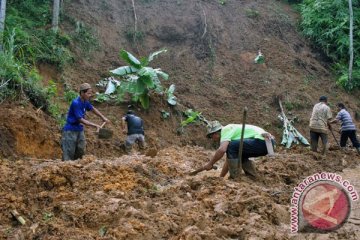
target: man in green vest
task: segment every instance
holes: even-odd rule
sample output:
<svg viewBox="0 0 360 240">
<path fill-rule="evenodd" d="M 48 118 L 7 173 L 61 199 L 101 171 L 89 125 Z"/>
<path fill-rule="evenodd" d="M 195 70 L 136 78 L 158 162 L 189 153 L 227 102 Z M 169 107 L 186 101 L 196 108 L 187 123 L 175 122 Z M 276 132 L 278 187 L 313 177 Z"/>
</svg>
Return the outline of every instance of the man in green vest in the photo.
<svg viewBox="0 0 360 240">
<path fill-rule="evenodd" d="M 239 152 L 239 147 L 242 130 L 242 124 L 230 124 L 223 126 L 217 121 L 212 121 L 208 126 L 207 137 L 218 143 L 220 140 L 220 145 L 211 159 L 207 164 L 203 166 L 203 170 L 211 170 L 214 164 L 221 159 L 224 155 L 226 153 L 228 161 L 225 162 L 220 177 L 224 177 L 229 170 L 231 176 L 234 171 L 236 176 L 237 169 L 233 169 L 237 164 L 230 164 L 232 163 L 237 163 Z M 268 154 L 265 139 L 269 139 L 274 146 L 274 139 L 272 135 L 261 128 L 253 125 L 246 124 L 245 126 L 243 143 L 242 160 L 242 168 L 246 174 L 255 178 L 257 177 L 257 173 L 252 161 L 248 158 L 255 157 L 264 156 Z"/>
</svg>

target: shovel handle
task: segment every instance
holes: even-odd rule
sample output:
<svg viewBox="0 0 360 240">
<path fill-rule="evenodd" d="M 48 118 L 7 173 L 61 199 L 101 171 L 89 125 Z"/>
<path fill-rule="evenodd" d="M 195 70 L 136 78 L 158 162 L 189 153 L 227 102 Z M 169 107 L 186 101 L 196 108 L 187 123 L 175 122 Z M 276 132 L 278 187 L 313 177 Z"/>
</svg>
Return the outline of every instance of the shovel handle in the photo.
<svg viewBox="0 0 360 240">
<path fill-rule="evenodd" d="M 106 123 L 107 122 L 103 122 L 101 126 L 99 127 L 102 128 L 103 128 Z"/>
<path fill-rule="evenodd" d="M 205 169 L 201 168 L 198 169 L 189 173 L 190 176 L 193 176 L 200 172 L 205 171 Z M 212 169 L 215 170 L 217 170 L 217 166 L 213 165 Z"/>
<path fill-rule="evenodd" d="M 339 147 L 341 147 L 333 132 L 333 131 L 330 127 L 329 129 L 334 139 Z"/>
</svg>

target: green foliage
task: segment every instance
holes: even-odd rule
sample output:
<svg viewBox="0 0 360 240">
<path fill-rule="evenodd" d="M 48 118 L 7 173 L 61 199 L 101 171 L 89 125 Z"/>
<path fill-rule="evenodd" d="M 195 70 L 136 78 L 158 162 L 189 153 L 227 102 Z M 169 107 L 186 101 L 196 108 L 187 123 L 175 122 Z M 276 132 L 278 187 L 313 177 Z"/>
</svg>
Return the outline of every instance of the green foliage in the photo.
<svg viewBox="0 0 360 240">
<path fill-rule="evenodd" d="M 129 94 L 131 96 L 131 100 L 135 102 L 140 102 L 144 109 L 149 109 L 149 94 L 153 91 L 159 93 L 163 93 L 163 88 L 160 81 L 159 77 L 161 77 L 165 80 L 167 80 L 169 75 L 159 69 L 153 69 L 152 67 L 148 67 L 148 64 L 158 55 L 167 51 L 165 50 L 161 50 L 153 53 L 149 55 L 149 57 L 139 60 L 134 56 L 130 53 L 124 50 L 120 50 L 120 57 L 127 62 L 131 66 L 123 66 L 116 69 L 109 71 L 113 74 L 117 76 L 122 78 L 123 81 L 121 83 L 117 88 L 118 98 L 121 102 L 125 95 L 125 94 Z"/>
<path fill-rule="evenodd" d="M 97 93 L 96 96 L 95 101 L 102 103 L 100 102 L 106 102 L 110 100 L 110 96 L 107 94 L 101 93 Z"/>
<path fill-rule="evenodd" d="M 181 127 L 184 127 L 191 123 L 198 122 L 196 121 L 200 120 L 201 114 L 201 112 L 194 111 L 191 109 L 189 109 L 185 111 L 184 114 L 187 118 L 187 119 L 181 122 Z"/>
<path fill-rule="evenodd" d="M 100 237 L 104 237 L 106 234 L 108 230 L 106 226 L 102 226 L 99 230 L 98 232 Z"/>
<path fill-rule="evenodd" d="M 30 101 L 36 108 L 40 108 L 47 113 L 54 117 L 61 125 L 64 120 L 62 116 L 60 106 L 56 103 L 58 99 L 57 86 L 52 80 L 46 88 L 43 86 L 41 77 L 35 69 L 37 64 L 42 63 L 54 64 L 60 71 L 67 64 L 73 61 L 73 55 L 70 50 L 70 43 L 74 40 L 77 46 L 81 47 L 88 52 L 94 49 L 92 46 L 96 45 L 96 40 L 91 33 L 90 29 L 80 24 L 72 37 L 68 35 L 61 33 L 61 31 L 55 32 L 50 29 L 52 0 L 28 0 L 24 1 L 12 0 L 7 0 L 6 28 L 3 33 L 3 50 L 0 54 L 0 102 L 10 98 L 25 98 L 26 101 Z M 76 93 L 70 92 L 65 92 L 65 99 L 72 99 Z"/>
<path fill-rule="evenodd" d="M 15 97 L 20 93 L 25 93 L 29 100 L 34 106 L 38 108 L 42 108 L 46 112 L 48 112 L 50 104 L 49 101 L 49 97 L 45 89 L 43 89 L 40 83 L 41 77 L 36 70 L 33 69 L 30 64 L 27 64 L 22 61 L 16 53 L 18 52 L 22 52 L 22 48 L 15 44 L 15 30 L 13 30 L 11 34 L 6 38 L 4 40 L 4 48 L 3 52 L 0 52 L 0 78 L 1 82 L 0 95 L 0 101 L 3 101 L 10 96 Z"/>
<path fill-rule="evenodd" d="M 258 18 L 260 14 L 259 13 L 257 10 L 251 9 L 246 9 L 246 16 L 250 18 Z"/>
<path fill-rule="evenodd" d="M 228 0 L 218 0 L 218 3 L 221 5 L 225 5 L 227 1 Z"/>
<path fill-rule="evenodd" d="M 60 33 L 56 33 L 50 29 L 46 30 L 45 26 L 50 24 L 51 18 L 51 12 L 49 7 L 53 2 L 49 0 L 29 0 L 25 1 L 8 1 L 6 20 L 5 24 L 6 28 L 4 33 L 5 37 L 9 36 L 15 28 L 15 45 L 21 46 L 21 50 L 14 53 L 17 58 L 31 64 L 40 62 L 44 62 L 55 65 L 61 70 L 64 66 L 64 65 L 72 61 L 73 57 L 69 49 L 70 41 L 69 37 Z"/>
<path fill-rule="evenodd" d="M 82 22 L 78 21 L 77 20 L 75 24 L 76 26 L 75 32 L 71 35 L 73 40 L 76 44 L 76 46 L 80 48 L 82 54 L 87 56 L 88 57 L 89 57 L 89 53 L 93 52 L 99 48 L 99 43 L 93 32 L 93 29 L 87 26 Z"/>
<path fill-rule="evenodd" d="M 304 107 L 302 103 L 295 101 L 296 102 L 286 101 L 285 100 L 284 105 L 287 111 L 298 110 L 303 109 Z"/>
<path fill-rule="evenodd" d="M 161 118 L 164 119 L 168 119 L 170 117 L 170 113 L 164 110 L 159 111 L 161 112 Z"/>
<path fill-rule="evenodd" d="M 54 214 L 50 212 L 45 212 L 44 214 L 43 212 L 43 217 L 42 218 L 44 222 L 48 222 L 49 221 L 54 217 Z"/>
<path fill-rule="evenodd" d="M 327 56 L 331 58 L 336 63 L 334 67 L 336 71 L 340 76 L 338 83 L 347 89 L 358 88 L 360 84 L 360 61 L 358 60 L 354 62 L 353 69 L 353 82 L 349 84 L 345 79 L 347 74 L 345 69 L 348 69 L 349 54 L 349 16 L 348 1 L 336 0 L 332 1 L 324 0 L 312 1 L 314 0 L 304 0 L 301 8 L 302 20 L 301 25 L 304 35 L 313 40 L 315 44 L 325 52 Z M 360 54 L 360 41 L 357 40 L 360 38 L 360 31 L 356 30 L 360 23 L 360 6 L 358 0 L 353 0 L 354 24 L 354 55 L 357 56 Z"/>
<path fill-rule="evenodd" d="M 352 75 L 353 81 L 351 82 L 348 81 L 349 76 L 348 75 L 348 70 L 347 66 L 338 64 L 337 63 L 336 67 L 338 70 L 339 78 L 338 76 L 337 82 L 336 80 L 337 85 L 341 86 L 345 89 L 348 90 L 352 90 L 356 88 L 360 88 L 360 68 L 353 70 Z"/>
<path fill-rule="evenodd" d="M 68 90 L 64 92 L 64 99 L 67 103 L 71 103 L 73 99 L 74 100 L 78 95 L 78 93 L 72 90 Z"/>
<path fill-rule="evenodd" d="M 129 29 L 125 31 L 125 36 L 128 41 L 132 43 L 139 42 L 143 42 L 145 35 L 142 31 L 136 31 L 136 33 L 133 29 Z"/>
</svg>

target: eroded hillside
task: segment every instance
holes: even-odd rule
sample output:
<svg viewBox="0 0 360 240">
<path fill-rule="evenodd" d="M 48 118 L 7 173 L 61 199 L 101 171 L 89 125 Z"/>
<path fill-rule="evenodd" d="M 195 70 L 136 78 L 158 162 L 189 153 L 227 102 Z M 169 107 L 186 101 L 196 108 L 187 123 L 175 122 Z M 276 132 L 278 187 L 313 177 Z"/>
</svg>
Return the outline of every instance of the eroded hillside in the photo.
<svg viewBox="0 0 360 240">
<path fill-rule="evenodd" d="M 290 200 L 293 188 L 307 176 L 322 171 L 342 173 L 356 188 L 360 189 L 357 177 L 359 158 L 354 151 L 343 152 L 339 150 L 330 151 L 326 157 L 309 152 L 307 148 L 299 146 L 289 150 L 278 148 L 276 158 L 261 157 L 256 162 L 261 178 L 255 182 L 243 176 L 239 182 L 218 178 L 220 170 L 205 172 L 193 177 L 187 174 L 205 163 L 213 153 L 213 146 L 205 139 L 205 126 L 198 124 L 191 125 L 180 135 L 177 130 L 183 117 L 181 111 L 190 108 L 201 112 L 209 120 L 219 120 L 223 124 L 241 121 L 243 107 L 249 107 L 248 122 L 265 128 L 277 137 L 277 143 L 281 142 L 282 126 L 277 117 L 279 113 L 277 97 L 281 95 L 286 114 L 291 118 L 296 117 L 295 127 L 308 137 L 308 121 L 312 107 L 321 95 L 328 95 L 331 108 L 338 101 L 343 101 L 352 114 L 360 109 L 360 103 L 355 94 L 349 95 L 337 87 L 326 62 L 297 31 L 297 13 L 288 5 L 276 0 L 228 0 L 223 4 L 216 0 L 142 0 L 128 1 L 64 0 L 64 11 L 72 18 L 91 26 L 99 40 L 100 48 L 84 57 L 79 49 L 76 61 L 59 74 L 51 66 L 41 65 L 39 69 L 45 80 L 54 79 L 61 91 L 65 83 L 75 90 L 80 83 L 89 82 L 94 85 L 102 78 L 109 75 L 109 70 L 126 64 L 118 58 L 119 49 L 125 49 L 140 57 L 165 47 L 169 53 L 159 56 L 151 65 L 160 67 L 170 75 L 170 80 L 163 85 L 177 84 L 175 93 L 181 105 L 169 107 L 162 96 L 151 96 L 151 107 L 147 112 L 137 107 L 136 112 L 144 119 L 148 149 L 143 152 L 134 151 L 132 155 L 125 155 L 119 145 L 126 139 L 120 129 L 120 120 L 128 103 L 117 105 L 104 103 L 95 105 L 113 122 L 106 126 L 115 132 L 113 138 L 108 140 L 99 139 L 92 129 L 86 129 L 88 144 L 85 159 L 73 162 L 60 162 L 60 129 L 52 118 L 23 101 L 2 104 L 0 118 L 0 157 L 1 207 L 0 238 L 5 239 L 320 239 L 359 239 L 358 220 L 360 216 L 358 202 L 354 203 L 349 222 L 335 232 L 324 234 L 311 233 L 290 235 Z M 22 227 L 9 213 L 15 208 L 27 222 Z M 254 58 L 260 48 L 265 57 L 265 64 L 254 64 Z M 171 113 L 171 117 L 163 121 L 159 112 L 163 109 Z M 135 25 L 134 10 L 137 17 L 136 28 L 142 38 L 133 39 Z M 70 22 L 63 21 L 61 31 L 71 31 Z M 90 120 L 99 120 L 89 113 Z M 336 143 L 331 137 L 330 144 L 334 147 Z M 222 166 L 223 160 L 216 165 Z"/>
</svg>

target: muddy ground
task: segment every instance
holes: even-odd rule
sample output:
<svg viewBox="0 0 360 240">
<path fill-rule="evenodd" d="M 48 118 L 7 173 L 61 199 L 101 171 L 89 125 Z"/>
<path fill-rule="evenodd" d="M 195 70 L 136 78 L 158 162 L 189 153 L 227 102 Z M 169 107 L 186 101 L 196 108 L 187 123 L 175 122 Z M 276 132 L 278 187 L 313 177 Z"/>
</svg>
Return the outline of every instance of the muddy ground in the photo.
<svg viewBox="0 0 360 240">
<path fill-rule="evenodd" d="M 80 45 L 72 46 L 76 53 L 75 61 L 62 72 L 56 72 L 56 67 L 45 63 L 38 67 L 45 83 L 51 79 L 56 83 L 60 94 L 58 99 L 64 115 L 68 106 L 61 99 L 65 85 L 76 91 L 81 82 L 95 83 L 109 75 L 109 70 L 127 64 L 118 58 L 119 49 L 125 49 L 140 57 L 166 47 L 169 53 L 160 56 L 150 65 L 155 68 L 160 67 L 170 75 L 170 81 L 163 82 L 164 88 L 175 83 L 179 106 L 169 107 L 162 96 L 151 95 L 150 110 L 134 109 L 144 120 L 148 149 L 142 153 L 136 150 L 128 157 L 120 147 L 125 138 L 120 129 L 120 120 L 129 102 L 118 105 L 107 103 L 95 105 L 112 121 L 107 127 L 115 132 L 111 140 L 100 140 L 91 128 L 86 129 L 87 155 L 80 161 L 62 163 L 60 145 L 61 129 L 56 121 L 21 98 L 0 105 L 0 196 L 0 239 L 218 239 L 359 239 L 359 201 L 354 202 L 349 220 L 344 226 L 331 233 L 290 233 L 290 200 L 293 189 L 306 177 L 317 172 L 335 172 L 347 179 L 360 191 L 358 176 L 360 158 L 352 149 L 345 153 L 339 150 L 329 151 L 326 157 L 310 152 L 306 147 L 296 146 L 289 150 L 278 148 L 276 158 L 261 157 L 255 160 L 261 177 L 256 182 L 244 176 L 238 181 L 219 178 L 220 169 L 189 176 L 189 172 L 204 164 L 214 152 L 214 146 L 204 136 L 206 131 L 204 125 L 194 124 L 178 132 L 179 125 L 184 118 L 182 112 L 189 108 L 200 112 L 209 120 L 219 120 L 223 125 L 241 122 L 243 107 L 249 107 L 248 122 L 264 128 L 277 137 L 277 143 L 281 142 L 282 124 L 278 119 L 279 109 L 277 97 L 281 95 L 286 115 L 294 120 L 294 126 L 308 138 L 308 122 L 312 107 L 321 95 L 329 96 L 329 104 L 335 114 L 335 103 L 343 101 L 353 116 L 360 111 L 359 93 L 348 94 L 335 84 L 335 75 L 331 72 L 329 60 L 298 32 L 298 13 L 284 1 L 266 0 L 227 1 L 223 5 L 218 1 L 147 0 L 135 1 L 135 9 L 138 17 L 137 28 L 144 38 L 134 43 L 131 37 L 134 32 L 134 10 L 131 1 L 119 1 L 77 0 L 64 2 L 64 13 L 68 16 L 61 23 L 60 30 L 72 35 L 75 30 L 72 19 L 92 27 L 94 36 L 99 40 L 99 48 L 94 52 L 82 51 Z M 259 48 L 265 56 L 265 64 L 258 65 L 253 62 Z M 23 226 L 9 213 L 15 209 L 27 221 Z M 166 120 L 161 119 L 160 110 L 170 111 L 171 117 Z M 99 119 L 89 114 L 87 119 L 99 123 Z M 335 146 L 336 142 L 330 137 L 330 145 Z"/>
<path fill-rule="evenodd" d="M 260 157 L 255 160 L 261 178 L 255 181 L 245 176 L 236 181 L 218 177 L 220 169 L 200 173 L 195 176 L 188 176 L 189 172 L 204 164 L 213 153 L 201 147 L 187 146 L 182 148 L 174 146 L 160 150 L 155 157 L 142 155 L 134 150 L 132 155 L 117 158 L 99 159 L 92 155 L 86 155 L 81 161 L 63 162 L 59 160 L 37 159 L 1 160 L 0 179 L 1 218 L 0 235 L 2 239 L 360 239 L 358 221 L 360 215 L 358 204 L 353 206 L 349 222 L 336 231 L 326 234 L 306 233 L 290 234 L 290 216 L 289 207 L 293 188 L 306 177 L 317 172 L 336 172 L 347 178 L 354 186 L 359 188 L 358 173 L 359 158 L 354 151 L 348 151 L 346 155 L 339 150 L 331 151 L 324 157 L 303 147 L 299 147 L 292 151 L 280 150 L 276 158 Z M 26 221 L 26 225 L 21 225 L 11 216 L 10 211 L 15 209 Z M 222 166 L 222 161 L 216 164 Z"/>
</svg>

